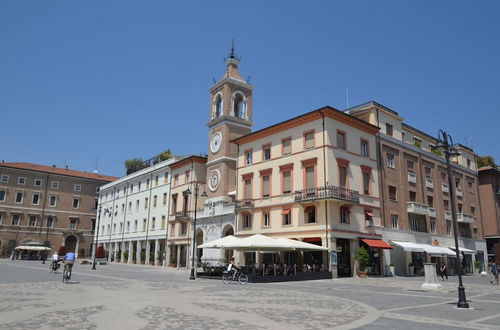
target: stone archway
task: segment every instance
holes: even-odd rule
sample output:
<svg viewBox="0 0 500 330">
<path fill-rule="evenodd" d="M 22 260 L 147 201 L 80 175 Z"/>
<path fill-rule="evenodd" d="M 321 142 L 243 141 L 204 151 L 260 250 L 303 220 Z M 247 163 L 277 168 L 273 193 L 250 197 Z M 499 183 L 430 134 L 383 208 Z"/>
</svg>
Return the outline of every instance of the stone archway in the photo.
<svg viewBox="0 0 500 330">
<path fill-rule="evenodd" d="M 65 241 L 64 245 L 66 249 L 67 252 L 72 252 L 76 253 L 79 251 L 76 251 L 77 242 L 77 238 L 76 237 L 72 235 L 68 235 L 65 239 Z"/>
</svg>

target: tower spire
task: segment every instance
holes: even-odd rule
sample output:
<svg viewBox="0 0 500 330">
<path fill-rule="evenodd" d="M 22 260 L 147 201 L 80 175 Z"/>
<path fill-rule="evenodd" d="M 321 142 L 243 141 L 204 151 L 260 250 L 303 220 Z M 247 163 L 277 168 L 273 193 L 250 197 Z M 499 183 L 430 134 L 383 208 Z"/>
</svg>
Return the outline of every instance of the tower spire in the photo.
<svg viewBox="0 0 500 330">
<path fill-rule="evenodd" d="M 230 52 L 226 58 L 224 59 L 225 61 L 226 62 L 230 60 L 234 60 L 238 62 L 241 60 L 241 57 L 239 57 L 236 55 L 235 48 L 235 40 L 233 37 L 232 42 Z"/>
</svg>

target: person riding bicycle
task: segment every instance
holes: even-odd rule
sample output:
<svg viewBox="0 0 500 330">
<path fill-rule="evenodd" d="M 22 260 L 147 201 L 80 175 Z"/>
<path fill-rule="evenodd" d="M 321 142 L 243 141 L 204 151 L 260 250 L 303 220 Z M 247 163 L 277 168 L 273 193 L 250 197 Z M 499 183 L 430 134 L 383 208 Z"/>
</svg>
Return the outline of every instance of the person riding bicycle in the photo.
<svg viewBox="0 0 500 330">
<path fill-rule="evenodd" d="M 57 265 L 59 261 L 59 257 L 56 251 L 51 257 L 50 259 L 51 263 L 51 265 L 52 269 L 57 270 Z"/>
<path fill-rule="evenodd" d="M 235 278 L 240 268 L 236 265 L 234 256 L 230 258 L 229 267 L 228 265 L 228 270 L 233 278 Z"/>
<path fill-rule="evenodd" d="M 75 259 L 75 254 L 72 252 L 67 252 L 63 259 L 64 263 L 65 261 L 64 271 L 69 270 L 71 273 L 72 269 L 72 268 L 76 258 Z"/>
</svg>

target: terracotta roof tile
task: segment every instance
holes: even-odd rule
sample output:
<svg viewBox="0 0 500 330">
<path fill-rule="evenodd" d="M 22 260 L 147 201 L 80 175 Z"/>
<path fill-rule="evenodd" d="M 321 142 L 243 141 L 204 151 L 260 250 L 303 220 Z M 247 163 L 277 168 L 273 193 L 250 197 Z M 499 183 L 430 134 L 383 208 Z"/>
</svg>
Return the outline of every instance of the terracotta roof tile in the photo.
<svg viewBox="0 0 500 330">
<path fill-rule="evenodd" d="M 61 175 L 65 175 L 69 176 L 78 177 L 96 180 L 110 182 L 118 179 L 118 177 L 104 175 L 75 170 L 68 169 L 36 164 L 29 163 L 23 162 L 13 162 L 9 163 L 0 163 L 0 167 L 7 167 L 28 170 L 50 173 Z"/>
</svg>

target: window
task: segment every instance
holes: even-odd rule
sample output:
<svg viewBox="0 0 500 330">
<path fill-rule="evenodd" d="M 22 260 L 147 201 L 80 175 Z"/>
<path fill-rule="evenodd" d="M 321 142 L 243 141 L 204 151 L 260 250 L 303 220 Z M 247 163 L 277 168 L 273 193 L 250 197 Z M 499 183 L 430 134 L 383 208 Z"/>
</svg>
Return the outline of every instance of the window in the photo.
<svg viewBox="0 0 500 330">
<path fill-rule="evenodd" d="M 131 212 L 132 210 L 132 202 L 129 202 L 128 207 L 128 212 Z"/>
<path fill-rule="evenodd" d="M 304 134 L 304 140 L 305 150 L 314 148 L 314 132 L 307 132 L 305 133 Z"/>
<path fill-rule="evenodd" d="M 245 164 L 248 165 L 252 164 L 252 150 L 247 150 L 245 153 Z"/>
<path fill-rule="evenodd" d="M 416 202 L 416 192 L 414 191 L 409 191 L 409 200 L 412 202 Z"/>
<path fill-rule="evenodd" d="M 387 123 L 386 124 L 386 134 L 390 136 L 393 136 L 393 126 L 391 124 Z"/>
<path fill-rule="evenodd" d="M 269 197 L 270 195 L 270 175 L 263 175 L 262 178 L 262 197 Z"/>
<path fill-rule="evenodd" d="M 341 166 L 339 166 L 339 183 L 340 187 L 347 187 L 347 167 Z"/>
<path fill-rule="evenodd" d="M 20 215 L 18 214 L 14 214 L 12 215 L 11 224 L 13 226 L 19 226 L 20 224 Z"/>
<path fill-rule="evenodd" d="M 130 221 L 127 221 L 126 226 L 126 232 L 129 232 L 130 230 Z"/>
<path fill-rule="evenodd" d="M 147 227 L 147 219 L 143 219 L 143 224 L 142 231 L 146 231 Z"/>
<path fill-rule="evenodd" d="M 138 183 L 138 191 L 141 191 L 142 182 L 140 180 Z"/>
<path fill-rule="evenodd" d="M 420 230 L 419 226 L 419 222 L 418 219 L 414 218 L 413 218 L 411 219 L 410 220 L 410 226 L 412 231 L 416 231 L 416 232 L 420 231 L 419 228 Z"/>
<path fill-rule="evenodd" d="M 447 177 L 446 173 L 442 172 L 441 173 L 441 179 L 444 183 L 445 181 L 446 183 Z"/>
<path fill-rule="evenodd" d="M 0 190 L 0 202 L 5 202 L 6 195 L 6 191 L 4 190 Z"/>
<path fill-rule="evenodd" d="M 387 167 L 390 168 L 395 168 L 394 163 L 394 155 L 388 153 L 387 156 L 386 160 L 387 162 Z"/>
<path fill-rule="evenodd" d="M 346 150 L 346 137 L 344 132 L 339 131 L 338 130 L 336 134 L 337 140 L 337 147 L 340 149 Z"/>
<path fill-rule="evenodd" d="M 369 210 L 365 210 L 364 215 L 365 213 L 365 225 L 368 226 L 373 226 L 373 213 Z"/>
<path fill-rule="evenodd" d="M 361 156 L 364 157 L 369 157 L 368 141 L 364 140 L 361 140 Z"/>
<path fill-rule="evenodd" d="M 174 186 L 178 186 L 179 184 L 179 176 L 177 173 L 174 177 Z"/>
<path fill-rule="evenodd" d="M 401 132 L 402 138 L 403 143 L 405 140 L 406 133 L 403 131 Z"/>
<path fill-rule="evenodd" d="M 75 208 L 75 209 L 79 207 L 80 199 L 78 198 L 73 198 L 73 208 Z"/>
<path fill-rule="evenodd" d="M 166 220 L 166 216 L 164 215 L 162 215 L 161 220 L 161 229 L 165 229 Z"/>
<path fill-rule="evenodd" d="M 341 207 L 340 210 L 340 223 L 343 224 L 348 224 L 349 222 L 349 210 L 345 207 Z"/>
<path fill-rule="evenodd" d="M 283 210 L 282 211 L 282 215 L 283 225 L 291 225 L 291 210 L 289 209 L 285 209 Z"/>
<path fill-rule="evenodd" d="M 186 235 L 187 233 L 187 223 L 183 222 L 181 224 L 181 235 Z"/>
<path fill-rule="evenodd" d="M 177 194 L 173 194 L 172 197 L 172 213 L 175 213 L 177 210 Z"/>
<path fill-rule="evenodd" d="M 444 208 L 445 211 L 449 211 L 449 201 L 447 200 L 443 200 L 443 204 Z"/>
<path fill-rule="evenodd" d="M 35 216 L 30 216 L 29 221 L 29 227 L 36 227 L 37 219 L 37 217 Z"/>
<path fill-rule="evenodd" d="M 430 205 L 428 206 L 432 208 L 433 206 L 433 196 L 427 196 L 427 204 Z"/>
<path fill-rule="evenodd" d="M 151 229 L 155 230 L 153 229 L 155 229 L 155 225 L 156 219 L 155 217 L 152 217 L 151 225 Z"/>
<path fill-rule="evenodd" d="M 398 216 L 396 215 L 391 215 L 391 224 L 393 229 L 398 229 Z"/>
<path fill-rule="evenodd" d="M 138 228 L 138 220 L 135 220 L 134 223 L 134 232 L 137 232 Z"/>
<path fill-rule="evenodd" d="M 431 233 L 436 233 L 436 221 L 430 221 L 430 229 Z"/>
<path fill-rule="evenodd" d="M 463 213 L 463 205 L 459 203 L 460 204 L 457 204 L 458 213 Z"/>
<path fill-rule="evenodd" d="M 159 177 L 157 174 L 155 177 L 154 183 L 155 181 L 155 186 L 158 186 L 159 181 Z"/>
<path fill-rule="evenodd" d="M 120 222 L 119 232 L 122 233 L 123 231 L 123 224 L 124 223 Z"/>
<path fill-rule="evenodd" d="M 144 200 L 144 208 L 146 209 L 148 206 L 148 202 L 149 200 L 147 196 Z"/>
<path fill-rule="evenodd" d="M 32 203 L 33 205 L 37 205 L 39 204 L 40 194 L 40 193 L 35 192 L 34 194 L 33 192 L 32 199 Z"/>
<path fill-rule="evenodd" d="M 172 223 L 170 226 L 170 235 L 175 235 L 175 223 Z"/>
<path fill-rule="evenodd" d="M 468 180 L 467 182 L 469 190 L 470 189 L 474 188 L 473 187 L 473 182 Z"/>
<path fill-rule="evenodd" d="M 392 201 L 397 201 L 397 191 L 396 187 L 392 186 L 389 186 L 389 199 Z"/>
<path fill-rule="evenodd" d="M 138 211 L 139 210 L 139 206 L 140 202 L 139 200 L 136 200 L 135 210 Z"/>
<path fill-rule="evenodd" d="M 185 174 L 185 183 L 188 183 L 189 181 L 190 175 L 190 171 L 186 171 Z"/>
<path fill-rule="evenodd" d="M 316 216 L 315 218 L 316 212 L 316 207 L 314 206 L 309 206 L 305 208 L 305 222 L 309 224 L 312 223 L 316 223 Z"/>
<path fill-rule="evenodd" d="M 35 179 L 34 184 L 34 186 L 39 187 L 43 186 L 42 185 L 42 181 L 43 183 L 42 179 Z"/>
<path fill-rule="evenodd" d="M 263 226 L 265 227 L 269 227 L 270 225 L 270 213 L 266 211 L 267 212 L 263 212 Z"/>
<path fill-rule="evenodd" d="M 18 184 L 21 185 L 25 185 L 26 183 L 26 177 L 18 177 Z"/>
<path fill-rule="evenodd" d="M 446 224 L 446 231 L 447 235 L 451 235 L 451 221 L 448 221 L 447 219 Z"/>
<path fill-rule="evenodd" d="M 407 160 L 407 166 L 408 172 L 413 173 L 414 173 L 414 162 L 409 160 Z"/>
<path fill-rule="evenodd" d="M 168 199 L 167 194 L 168 193 L 163 193 L 162 205 L 166 205 L 167 201 L 167 197 Z"/>
<path fill-rule="evenodd" d="M 76 192 L 80 192 L 81 190 L 81 185 L 79 184 L 75 184 L 74 187 L 74 191 Z"/>
<path fill-rule="evenodd" d="M 52 189 L 58 189 L 59 187 L 59 182 L 55 181 L 52 181 L 51 186 Z"/>
<path fill-rule="evenodd" d="M 425 174 L 427 179 L 431 180 L 432 178 L 431 168 L 429 167 L 425 167 Z"/>
<path fill-rule="evenodd" d="M 157 205 L 157 195 L 154 195 L 153 200 L 153 207 L 156 207 Z"/>
<path fill-rule="evenodd" d="M 146 189 L 149 189 L 150 187 L 150 180 L 148 177 L 146 180 Z"/>
<path fill-rule="evenodd" d="M 121 205 L 121 214 L 123 214 L 125 210 L 125 205 L 123 202 Z"/>
<path fill-rule="evenodd" d="M 271 145 L 264 145 L 262 148 L 262 157 L 263 161 L 271 160 Z"/>
<path fill-rule="evenodd" d="M 17 203 L 21 203 L 23 202 L 23 198 L 24 192 L 20 191 L 17 191 L 16 193 L 16 197 L 15 202 Z"/>
<path fill-rule="evenodd" d="M 471 215 L 475 215 L 475 207 L 474 206 L 470 206 L 470 211 Z"/>
<path fill-rule="evenodd" d="M 0 181 L 4 183 L 8 183 L 9 179 L 9 175 L 1 175 Z"/>
<path fill-rule="evenodd" d="M 422 145 L 422 140 L 416 137 L 413 137 L 413 142 L 414 146 L 418 147 L 419 149 Z"/>
<path fill-rule="evenodd" d="M 252 180 L 250 179 L 245 179 L 244 184 L 244 199 L 251 199 L 252 197 L 251 187 L 252 185 Z"/>
<path fill-rule="evenodd" d="M 46 227 L 51 228 L 53 228 L 54 222 L 54 218 L 52 217 L 48 217 L 46 221 Z"/>
<path fill-rule="evenodd" d="M 291 171 L 285 171 L 283 172 L 282 173 L 283 190 L 283 194 L 286 194 L 291 193 Z"/>
<path fill-rule="evenodd" d="M 363 172 L 363 192 L 365 195 L 369 195 L 370 193 L 370 173 L 366 172 Z"/>
<path fill-rule="evenodd" d="M 282 151 L 283 155 L 290 155 L 291 153 L 291 138 L 287 138 L 282 141 Z"/>
<path fill-rule="evenodd" d="M 49 199 L 49 206 L 54 207 L 56 206 L 57 200 L 57 196 L 55 195 L 51 195 Z"/>
<path fill-rule="evenodd" d="M 164 182 L 165 184 L 168 183 L 169 174 L 167 171 L 164 175 Z"/>
<path fill-rule="evenodd" d="M 250 213 L 246 213 L 244 214 L 243 215 L 243 219 L 242 227 L 245 228 L 250 228 L 251 226 L 251 215 Z"/>
<path fill-rule="evenodd" d="M 100 191 L 100 187 L 96 187 L 95 193 L 98 194 Z"/>
<path fill-rule="evenodd" d="M 69 228 L 75 230 L 73 229 L 77 229 L 77 219 L 70 219 Z M 116 224 L 114 224 L 114 232 L 116 228 Z"/>
<path fill-rule="evenodd" d="M 94 205 L 93 210 L 97 210 L 98 206 L 98 199 L 95 199 L 94 201 Z"/>
</svg>

